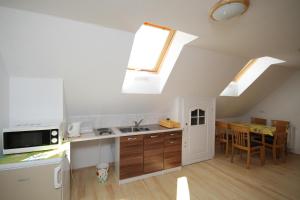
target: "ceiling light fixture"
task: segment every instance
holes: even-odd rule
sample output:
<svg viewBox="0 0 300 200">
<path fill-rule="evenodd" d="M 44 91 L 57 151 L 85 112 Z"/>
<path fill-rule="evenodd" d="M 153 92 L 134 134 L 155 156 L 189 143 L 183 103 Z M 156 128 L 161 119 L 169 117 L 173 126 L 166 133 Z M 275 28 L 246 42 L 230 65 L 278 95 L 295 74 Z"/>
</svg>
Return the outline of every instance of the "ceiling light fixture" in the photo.
<svg viewBox="0 0 300 200">
<path fill-rule="evenodd" d="M 212 7 L 209 13 L 210 16 L 213 20 L 220 21 L 229 19 L 239 15 L 241 15 L 246 12 L 249 6 L 249 0 L 220 0 Z"/>
</svg>

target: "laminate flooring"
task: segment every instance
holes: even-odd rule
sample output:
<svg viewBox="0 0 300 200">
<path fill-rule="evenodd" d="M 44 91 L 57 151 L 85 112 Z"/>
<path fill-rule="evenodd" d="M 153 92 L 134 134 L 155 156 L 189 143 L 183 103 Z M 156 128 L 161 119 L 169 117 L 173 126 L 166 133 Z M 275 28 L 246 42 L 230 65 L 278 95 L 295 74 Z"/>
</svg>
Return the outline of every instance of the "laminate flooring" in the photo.
<svg viewBox="0 0 300 200">
<path fill-rule="evenodd" d="M 190 199 L 250 199 L 261 199 L 265 200 L 272 199 L 300 199 L 300 155 L 289 154 L 285 163 L 274 164 L 269 156 L 267 156 L 266 164 L 261 167 L 258 157 L 253 159 L 250 169 L 245 169 L 245 155 L 241 161 L 240 156 L 236 155 L 234 164 L 230 162 L 230 156 L 226 157 L 223 153 L 217 152 L 214 159 L 182 167 L 182 170 L 125 184 L 120 185 L 115 181 L 113 169 L 110 170 L 109 180 L 104 184 L 98 183 L 96 176 L 96 171 L 94 167 L 85 168 L 73 171 L 71 184 L 72 188 L 71 193 L 72 200 L 83 200 L 110 199 L 129 200 L 134 199 L 138 200 L 171 199 L 176 199 L 177 189 L 177 179 L 183 177 L 187 177 Z"/>
</svg>

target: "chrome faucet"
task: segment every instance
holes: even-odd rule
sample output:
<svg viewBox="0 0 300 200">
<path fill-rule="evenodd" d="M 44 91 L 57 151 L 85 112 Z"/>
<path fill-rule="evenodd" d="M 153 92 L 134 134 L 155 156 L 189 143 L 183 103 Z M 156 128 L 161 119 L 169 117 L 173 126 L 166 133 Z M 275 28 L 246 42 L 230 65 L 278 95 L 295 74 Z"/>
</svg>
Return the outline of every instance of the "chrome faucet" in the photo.
<svg viewBox="0 0 300 200">
<path fill-rule="evenodd" d="M 136 127 L 136 128 L 140 126 L 140 125 L 143 120 L 143 119 L 138 120 L 140 121 L 134 121 L 134 127 Z"/>
</svg>

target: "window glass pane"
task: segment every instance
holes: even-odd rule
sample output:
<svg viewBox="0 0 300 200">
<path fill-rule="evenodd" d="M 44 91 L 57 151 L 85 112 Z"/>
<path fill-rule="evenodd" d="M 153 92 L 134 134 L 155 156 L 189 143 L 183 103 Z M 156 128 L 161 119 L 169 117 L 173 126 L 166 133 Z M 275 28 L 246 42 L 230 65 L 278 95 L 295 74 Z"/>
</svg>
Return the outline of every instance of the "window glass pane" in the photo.
<svg viewBox="0 0 300 200">
<path fill-rule="evenodd" d="M 205 111 L 204 111 L 200 109 L 199 110 L 199 116 L 205 116 Z"/>
<path fill-rule="evenodd" d="M 197 117 L 197 112 L 198 110 L 197 109 L 191 112 L 191 117 Z"/>
<path fill-rule="evenodd" d="M 199 118 L 191 118 L 191 125 L 197 125 L 198 124 L 197 119 Z"/>
<path fill-rule="evenodd" d="M 147 25 L 142 25 L 140 29 L 136 32 L 132 49 L 128 65 L 129 68 L 147 70 L 154 70 L 156 66 L 156 64 L 159 58 L 164 46 L 170 32 L 171 31 L 167 30 Z"/>
<path fill-rule="evenodd" d="M 199 117 L 199 124 L 205 124 L 205 117 Z"/>
</svg>

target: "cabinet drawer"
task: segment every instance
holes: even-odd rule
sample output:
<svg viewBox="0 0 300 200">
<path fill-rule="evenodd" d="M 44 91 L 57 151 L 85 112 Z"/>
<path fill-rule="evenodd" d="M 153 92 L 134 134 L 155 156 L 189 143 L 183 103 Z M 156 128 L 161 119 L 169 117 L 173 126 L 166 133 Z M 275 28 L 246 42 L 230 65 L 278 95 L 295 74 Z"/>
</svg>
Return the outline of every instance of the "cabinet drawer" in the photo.
<svg viewBox="0 0 300 200">
<path fill-rule="evenodd" d="M 125 136 L 120 138 L 121 146 L 122 144 L 126 146 L 128 145 L 131 145 L 143 143 L 143 135 L 134 135 L 132 136 Z"/>
<path fill-rule="evenodd" d="M 183 144 L 182 143 L 182 139 L 180 138 L 171 138 L 169 139 L 165 139 L 164 144 L 165 147 L 179 145 Z"/>
<path fill-rule="evenodd" d="M 181 138 L 182 136 L 182 131 L 176 131 L 172 132 L 164 133 L 166 139 L 177 138 Z"/>
<path fill-rule="evenodd" d="M 164 136 L 161 134 L 152 134 L 144 136 L 144 155 L 145 153 L 145 152 L 152 151 L 156 151 L 160 149 L 163 151 L 164 143 Z"/>
<path fill-rule="evenodd" d="M 145 135 L 144 138 L 144 144 L 147 145 L 151 145 L 156 143 L 163 142 L 164 140 L 164 135 L 162 134 L 148 134 L 150 135 Z"/>
</svg>

